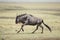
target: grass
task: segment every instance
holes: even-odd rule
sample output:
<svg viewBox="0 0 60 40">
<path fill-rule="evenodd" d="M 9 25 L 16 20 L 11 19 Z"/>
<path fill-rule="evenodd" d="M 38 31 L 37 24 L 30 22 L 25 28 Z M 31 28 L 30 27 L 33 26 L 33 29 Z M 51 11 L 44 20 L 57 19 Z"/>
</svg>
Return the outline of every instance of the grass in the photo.
<svg viewBox="0 0 60 40">
<path fill-rule="evenodd" d="M 60 8 L 59 6 L 60 6 L 60 4 L 57 3 L 54 4 L 54 3 L 51 5 L 51 3 L 48 4 L 39 4 L 37 3 L 35 4 L 33 3 L 33 4 L 22 4 L 20 5 L 20 4 L 13 4 L 12 3 L 11 4 L 9 3 L 9 5 L 5 3 L 5 4 L 4 3 L 0 3 L 1 7 L 0 8 L 2 8 L 3 10 L 0 9 L 0 17 L 15 17 L 20 14 L 27 13 L 27 14 L 31 14 L 37 17 L 42 18 L 46 24 L 48 24 L 52 28 L 52 32 L 49 32 L 49 30 L 43 25 L 44 26 L 44 33 L 43 34 L 41 34 L 41 28 L 39 28 L 34 34 L 31 33 L 35 29 L 36 26 L 29 26 L 29 25 L 26 25 L 24 28 L 25 31 L 23 32 L 21 31 L 20 33 L 17 33 L 18 30 L 19 30 L 20 27 L 22 24 L 15 24 L 15 18 L 14 19 L 4 19 L 4 18 L 0 18 L 0 40 L 60 40 L 60 35 L 59 35 L 60 34 L 60 11 L 55 11 L 55 10 L 54 11 L 53 10 L 52 11 L 47 11 L 47 10 L 13 10 L 11 9 L 11 10 L 5 10 L 5 8 L 7 9 L 8 8 L 8 9 L 12 7 L 12 8 L 16 8 L 15 6 L 20 7 L 20 8 L 23 7 L 23 8 L 47 8 L 48 7 L 48 8 L 55 8 L 56 7 L 56 9 Z M 6 7 L 3 6 L 6 6 Z M 6 7 L 8 7 L 6 8 Z M 33 5 L 34 4 L 34 5 Z M 37 4 L 38 4 L 38 5 Z M 32 5 L 32 6 L 31 6 Z M 37 5 L 37 6 L 36 6 Z M 45 5 L 45 6 L 44 6 Z M 42 7 L 43 6 L 43 7 Z"/>
</svg>

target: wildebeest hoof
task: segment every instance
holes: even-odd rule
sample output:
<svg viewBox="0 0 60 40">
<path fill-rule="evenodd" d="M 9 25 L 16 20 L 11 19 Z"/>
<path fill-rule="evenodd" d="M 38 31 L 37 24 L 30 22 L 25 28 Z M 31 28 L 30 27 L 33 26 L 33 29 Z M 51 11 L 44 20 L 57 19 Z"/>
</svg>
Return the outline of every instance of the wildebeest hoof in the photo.
<svg viewBox="0 0 60 40">
<path fill-rule="evenodd" d="M 43 32 L 40 33 L 43 34 Z"/>
<path fill-rule="evenodd" d="M 33 31 L 32 34 L 34 33 Z"/>
<path fill-rule="evenodd" d="M 23 30 L 22 30 L 23 32 L 25 31 Z"/>
<path fill-rule="evenodd" d="M 19 33 L 19 32 L 20 31 L 16 32 Z"/>
</svg>

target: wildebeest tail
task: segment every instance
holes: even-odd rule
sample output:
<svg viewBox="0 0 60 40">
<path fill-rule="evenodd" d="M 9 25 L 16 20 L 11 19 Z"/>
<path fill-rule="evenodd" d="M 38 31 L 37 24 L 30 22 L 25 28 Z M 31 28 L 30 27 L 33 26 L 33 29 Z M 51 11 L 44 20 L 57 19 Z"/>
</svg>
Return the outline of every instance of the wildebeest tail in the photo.
<svg viewBox="0 0 60 40">
<path fill-rule="evenodd" d="M 51 28 L 47 25 L 45 24 L 43 20 L 42 21 L 43 23 L 49 30 L 51 33 Z"/>
</svg>

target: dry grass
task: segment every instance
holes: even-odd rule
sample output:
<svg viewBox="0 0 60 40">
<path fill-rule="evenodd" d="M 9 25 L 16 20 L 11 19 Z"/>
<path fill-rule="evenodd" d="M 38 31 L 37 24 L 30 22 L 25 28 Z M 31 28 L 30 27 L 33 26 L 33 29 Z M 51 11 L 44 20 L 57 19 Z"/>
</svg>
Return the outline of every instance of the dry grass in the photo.
<svg viewBox="0 0 60 40">
<path fill-rule="evenodd" d="M 16 33 L 19 29 L 21 25 L 22 24 L 15 24 L 15 19 L 8 19 L 0 18 L 0 40 L 60 40 L 60 34 L 59 36 L 60 32 L 60 11 L 52 10 L 54 11 L 49 10 L 51 11 L 43 10 L 19 10 L 21 9 L 18 10 L 17 8 L 24 8 L 28 9 L 37 8 L 47 9 L 50 8 L 55 9 L 59 9 L 60 8 L 60 4 L 58 3 L 47 3 L 49 4 L 45 3 L 46 4 L 42 3 L 30 3 L 32 4 L 28 3 L 30 4 L 24 3 L 17 4 L 15 3 L 16 4 L 12 3 L 14 4 L 10 3 L 0 3 L 0 17 L 17 17 L 15 16 L 21 14 L 26 13 L 31 14 L 35 16 L 43 19 L 45 23 L 49 25 L 52 29 L 52 32 L 49 32 L 47 28 L 44 26 L 44 33 L 43 34 L 39 33 L 41 32 L 41 28 L 37 29 L 39 30 L 37 31 L 33 34 L 31 33 L 35 28 L 35 26 L 29 26 L 29 25 L 24 27 L 25 32 L 24 30 L 24 32 L 17 33 L 19 34 Z M 6 9 L 10 9 L 10 10 L 6 10 Z M 14 9 L 16 10 L 11 10 L 13 9 Z M 3 9 L 3 10 L 2 11 L 2 9 Z"/>
</svg>

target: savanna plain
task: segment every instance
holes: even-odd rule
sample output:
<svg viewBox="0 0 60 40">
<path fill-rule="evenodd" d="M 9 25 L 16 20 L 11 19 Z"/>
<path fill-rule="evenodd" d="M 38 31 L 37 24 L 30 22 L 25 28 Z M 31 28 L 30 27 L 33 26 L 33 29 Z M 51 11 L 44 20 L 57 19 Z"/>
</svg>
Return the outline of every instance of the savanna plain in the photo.
<svg viewBox="0 0 60 40">
<path fill-rule="evenodd" d="M 0 3 L 0 40 L 60 40 L 60 3 Z M 21 23 L 19 24 L 15 24 L 15 19 L 17 15 L 20 15 L 25 13 L 30 14 L 36 17 L 41 18 L 42 18 L 47 25 L 49 25 L 49 26 L 52 30 L 52 32 L 48 32 L 50 31 L 42 24 L 44 28 L 44 32 L 45 33 L 41 34 L 41 30 L 40 26 L 39 29 L 33 34 L 32 35 L 32 31 L 35 31 L 33 30 L 37 27 L 36 26 L 26 25 L 24 27 L 24 32 L 20 31 L 22 32 L 18 33 L 17 32 L 20 28 L 22 24 Z"/>
</svg>

